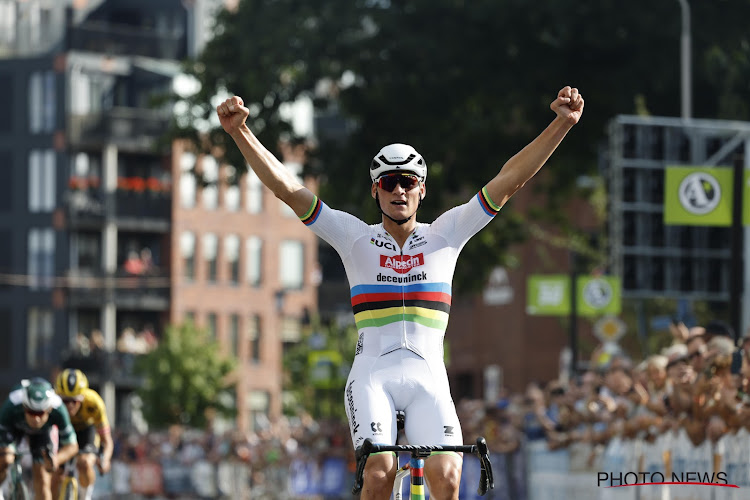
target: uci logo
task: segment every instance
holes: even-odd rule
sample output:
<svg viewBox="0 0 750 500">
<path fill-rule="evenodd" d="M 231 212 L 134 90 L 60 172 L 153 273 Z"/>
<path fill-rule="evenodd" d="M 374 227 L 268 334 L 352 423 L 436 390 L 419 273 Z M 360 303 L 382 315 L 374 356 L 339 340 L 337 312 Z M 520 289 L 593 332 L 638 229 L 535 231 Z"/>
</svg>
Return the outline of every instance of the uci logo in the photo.
<svg viewBox="0 0 750 500">
<path fill-rule="evenodd" d="M 378 240 L 372 237 L 370 243 L 378 247 L 385 248 L 396 252 L 396 248 L 394 244 L 389 242 L 385 242 Z"/>
<path fill-rule="evenodd" d="M 679 185 L 679 201 L 683 208 L 689 212 L 696 215 L 701 215 L 708 214 L 716 208 L 721 198 L 721 187 L 717 180 L 709 174 L 704 172 L 695 172 L 686 176 Z"/>
</svg>

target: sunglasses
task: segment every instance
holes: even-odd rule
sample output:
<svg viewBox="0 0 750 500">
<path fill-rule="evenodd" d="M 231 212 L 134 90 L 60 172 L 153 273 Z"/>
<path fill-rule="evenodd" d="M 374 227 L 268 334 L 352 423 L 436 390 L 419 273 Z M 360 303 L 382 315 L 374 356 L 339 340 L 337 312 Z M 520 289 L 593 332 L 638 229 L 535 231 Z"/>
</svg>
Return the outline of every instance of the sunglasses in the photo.
<svg viewBox="0 0 750 500">
<path fill-rule="evenodd" d="M 393 174 L 389 174 L 382 176 L 377 179 L 378 187 L 386 191 L 391 192 L 399 185 L 406 191 L 409 191 L 414 188 L 419 184 L 419 179 L 416 175 L 395 173 Z"/>
<path fill-rule="evenodd" d="M 35 417 L 41 417 L 43 416 L 48 412 L 44 411 L 38 411 L 27 408 L 24 408 L 24 412 L 29 415 Z"/>
<path fill-rule="evenodd" d="M 65 398 L 61 398 L 64 404 L 71 404 L 75 403 L 83 401 L 82 400 L 82 399 L 67 397 L 63 397 Z"/>
</svg>

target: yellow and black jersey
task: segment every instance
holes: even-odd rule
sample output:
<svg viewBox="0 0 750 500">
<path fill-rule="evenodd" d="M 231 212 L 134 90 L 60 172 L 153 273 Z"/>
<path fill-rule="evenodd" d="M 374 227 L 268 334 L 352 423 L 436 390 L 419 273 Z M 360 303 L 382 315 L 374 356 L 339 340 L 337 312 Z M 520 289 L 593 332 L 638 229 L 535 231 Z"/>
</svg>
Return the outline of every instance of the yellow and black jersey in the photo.
<svg viewBox="0 0 750 500">
<path fill-rule="evenodd" d="M 98 433 L 102 434 L 109 431 L 110 427 L 104 402 L 100 395 L 94 390 L 87 388 L 82 391 L 84 398 L 80 408 L 76 415 L 71 415 L 71 421 L 73 428 L 77 431 L 93 426 L 97 429 Z"/>
</svg>

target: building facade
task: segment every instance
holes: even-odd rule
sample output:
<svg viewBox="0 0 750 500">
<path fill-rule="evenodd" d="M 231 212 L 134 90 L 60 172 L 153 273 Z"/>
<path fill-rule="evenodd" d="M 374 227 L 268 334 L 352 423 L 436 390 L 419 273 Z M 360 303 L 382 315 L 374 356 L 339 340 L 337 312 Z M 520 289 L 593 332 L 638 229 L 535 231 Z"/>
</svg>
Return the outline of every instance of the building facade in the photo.
<svg viewBox="0 0 750 500">
<path fill-rule="evenodd" d="M 104 396 L 115 423 L 131 424 L 134 391 L 142 382 L 133 372 L 135 359 L 154 348 L 168 325 L 190 320 L 214 333 L 227 355 L 238 357 L 237 388 L 238 425 L 244 430 L 281 414 L 281 358 L 283 341 L 296 341 L 304 315 L 315 307 L 316 238 L 251 176 L 240 178 L 238 184 L 226 182 L 228 169 L 211 157 L 195 158 L 180 144 L 163 144 L 171 117 L 170 107 L 153 108 L 153 98 L 169 94 L 181 60 L 197 52 L 206 39 L 207 14 L 216 1 L 165 2 L 0 0 L 0 108 L 8 111 L 0 127 L 0 170 L 6 179 L 0 186 L 0 323 L 7 348 L 0 350 L 0 389 L 8 389 L 21 378 L 36 375 L 51 377 L 64 365 L 81 367 Z M 191 170 L 195 165 L 209 183 L 198 185 Z"/>
</svg>

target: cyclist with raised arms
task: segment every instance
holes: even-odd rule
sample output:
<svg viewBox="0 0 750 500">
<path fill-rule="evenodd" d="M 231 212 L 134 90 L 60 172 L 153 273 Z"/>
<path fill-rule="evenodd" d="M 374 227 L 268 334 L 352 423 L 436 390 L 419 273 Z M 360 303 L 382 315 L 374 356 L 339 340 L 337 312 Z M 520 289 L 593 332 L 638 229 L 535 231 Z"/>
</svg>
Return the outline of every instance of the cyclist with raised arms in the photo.
<svg viewBox="0 0 750 500">
<path fill-rule="evenodd" d="M 14 462 L 18 446 L 26 435 L 33 462 L 32 472 L 34 499 L 52 500 L 50 473 L 56 470 L 58 466 L 75 456 L 78 451 L 76 435 L 71 424 L 69 415 L 59 396 L 55 394 L 51 384 L 44 378 L 23 379 L 20 384 L 14 387 L 0 409 L 0 486 L 4 483 L 8 474 L 8 468 Z M 58 433 L 58 448 L 57 453 L 52 452 L 54 447 L 50 435 L 51 427 L 56 425 Z M 2 489 L 0 489 L 0 499 L 2 499 Z"/>
<path fill-rule="evenodd" d="M 290 206 L 305 224 L 336 249 L 344 263 L 351 290 L 351 300 L 359 336 L 355 358 L 345 389 L 345 404 L 354 446 L 358 449 L 367 437 L 377 444 L 395 444 L 397 430 L 395 413 L 401 409 L 405 414 L 405 434 L 410 443 L 424 445 L 462 445 L 463 436 L 450 391 L 443 356 L 443 341 L 451 300 L 451 285 L 457 257 L 466 242 L 492 219 L 511 196 L 537 173 L 581 116 L 585 102 L 577 89 L 565 86 L 550 105 L 556 116 L 541 134 L 504 164 L 500 172 L 466 203 L 445 212 L 431 224 L 418 223 L 415 215 L 426 194 L 427 163 L 413 147 L 402 144 L 387 145 L 373 158 L 370 166 L 371 194 L 382 214 L 382 223 L 370 226 L 350 214 L 329 208 L 301 183 L 265 148 L 245 124 L 249 111 L 240 97 L 234 96 L 217 105 L 217 115 L 225 131 L 230 135 L 257 176 L 278 198 Z M 433 454 L 424 465 L 430 495 L 437 500 L 457 499 L 462 462 L 456 454 Z M 362 499 L 389 499 L 397 467 L 393 453 L 372 455 L 365 465 Z"/>
<path fill-rule="evenodd" d="M 96 479 L 94 467 L 97 466 L 101 474 L 105 474 L 110 471 L 114 444 L 104 401 L 98 393 L 89 387 L 87 378 L 81 370 L 75 369 L 64 369 L 57 377 L 55 383 L 55 391 L 60 396 L 70 415 L 71 421 L 77 437 L 79 448 L 76 464 L 80 486 L 79 496 L 80 500 L 91 500 Z M 53 478 L 53 490 L 57 496 L 61 483 L 64 470 L 60 470 Z M 101 454 L 98 453 L 101 445 Z"/>
</svg>

